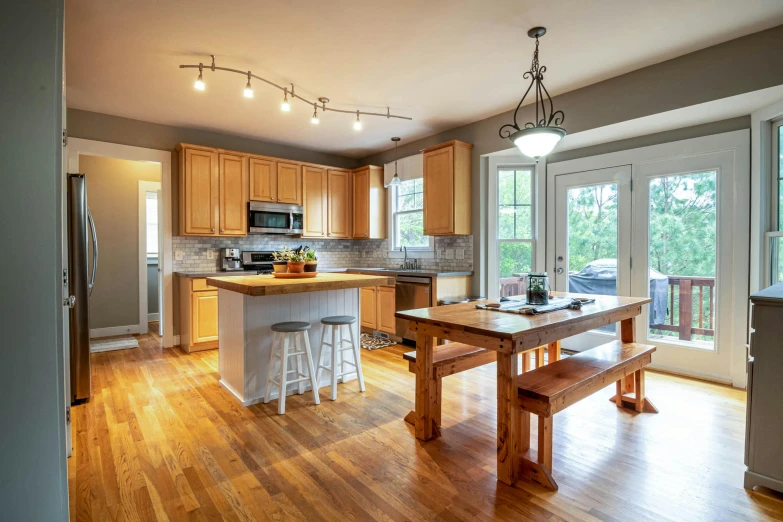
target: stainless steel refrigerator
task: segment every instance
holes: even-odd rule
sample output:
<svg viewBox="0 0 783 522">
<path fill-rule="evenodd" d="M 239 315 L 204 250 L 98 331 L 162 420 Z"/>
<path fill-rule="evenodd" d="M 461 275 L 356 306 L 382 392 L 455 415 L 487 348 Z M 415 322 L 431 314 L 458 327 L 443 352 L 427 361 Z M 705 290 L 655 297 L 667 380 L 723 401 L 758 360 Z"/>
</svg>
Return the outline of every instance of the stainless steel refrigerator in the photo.
<svg viewBox="0 0 783 522">
<path fill-rule="evenodd" d="M 87 195 L 86 178 L 84 174 L 68 174 L 67 206 L 68 218 L 68 271 L 70 318 L 69 322 L 71 385 L 71 399 L 72 403 L 89 400 L 91 394 L 90 341 L 89 314 L 89 298 L 94 284 L 98 259 L 98 249 L 96 229 L 88 206 Z M 88 227 L 92 243 L 92 264 L 91 275 L 89 270 Z"/>
</svg>

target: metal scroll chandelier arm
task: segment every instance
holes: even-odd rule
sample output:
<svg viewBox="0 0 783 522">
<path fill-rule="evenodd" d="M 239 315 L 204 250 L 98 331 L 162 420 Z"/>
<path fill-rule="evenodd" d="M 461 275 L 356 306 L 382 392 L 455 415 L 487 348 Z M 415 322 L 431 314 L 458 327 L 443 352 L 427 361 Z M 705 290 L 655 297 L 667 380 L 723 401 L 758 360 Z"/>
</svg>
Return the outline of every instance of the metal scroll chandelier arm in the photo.
<svg viewBox="0 0 783 522">
<path fill-rule="evenodd" d="M 499 134 L 501 138 L 509 138 L 513 132 L 511 129 L 518 131 L 520 128 L 517 121 L 517 115 L 528 93 L 529 93 L 535 82 L 535 78 L 530 71 L 526 71 L 522 78 L 532 77 L 530 83 L 522 98 L 518 104 L 514 113 L 513 120 L 513 124 L 504 124 L 499 130 Z M 510 129 L 506 129 L 507 126 Z"/>
</svg>

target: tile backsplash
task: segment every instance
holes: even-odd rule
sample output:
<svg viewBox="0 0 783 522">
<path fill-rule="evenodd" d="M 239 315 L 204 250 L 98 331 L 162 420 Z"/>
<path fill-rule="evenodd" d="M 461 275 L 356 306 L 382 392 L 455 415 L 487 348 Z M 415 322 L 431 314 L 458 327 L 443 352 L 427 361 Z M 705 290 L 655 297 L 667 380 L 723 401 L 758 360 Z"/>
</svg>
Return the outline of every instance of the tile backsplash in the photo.
<svg viewBox="0 0 783 522">
<path fill-rule="evenodd" d="M 173 271 L 178 272 L 211 272 L 219 269 L 218 249 L 230 247 L 242 250 L 279 250 L 284 244 L 290 247 L 309 246 L 317 251 L 320 267 L 326 268 L 369 267 L 397 267 L 402 263 L 402 259 L 389 257 L 390 240 L 323 240 L 299 238 L 281 238 L 260 235 L 235 238 L 216 238 L 177 236 L 173 237 Z M 435 237 L 435 257 L 431 259 L 419 259 L 423 269 L 453 270 L 473 270 L 472 236 Z"/>
</svg>

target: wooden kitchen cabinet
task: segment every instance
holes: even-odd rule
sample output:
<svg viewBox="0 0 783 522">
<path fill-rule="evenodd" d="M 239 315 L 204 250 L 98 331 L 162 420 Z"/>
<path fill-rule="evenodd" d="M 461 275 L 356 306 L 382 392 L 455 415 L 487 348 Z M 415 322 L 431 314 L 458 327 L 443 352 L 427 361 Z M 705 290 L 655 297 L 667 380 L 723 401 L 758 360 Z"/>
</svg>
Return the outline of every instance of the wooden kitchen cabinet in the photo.
<svg viewBox="0 0 783 522">
<path fill-rule="evenodd" d="M 179 234 L 189 236 L 247 236 L 248 170 L 247 155 L 192 145 L 180 144 L 177 149 L 179 153 Z"/>
<path fill-rule="evenodd" d="M 180 347 L 188 353 L 217 348 L 218 344 L 218 293 L 217 288 L 207 285 L 205 278 L 190 278 L 180 277 Z"/>
<path fill-rule="evenodd" d="M 327 213 L 328 217 L 327 228 L 327 236 L 331 238 L 351 238 L 351 171 L 330 169 L 327 172 Z"/>
<path fill-rule="evenodd" d="M 362 287 L 360 290 L 360 308 L 361 326 L 375 330 L 377 326 L 377 302 L 376 298 L 377 292 L 377 287 Z"/>
<path fill-rule="evenodd" d="M 247 157 L 224 153 L 219 153 L 219 235 L 243 236 L 247 235 L 248 229 L 247 221 L 248 179 Z"/>
<path fill-rule="evenodd" d="M 302 169 L 300 165 L 292 163 L 281 162 L 277 162 L 277 202 L 295 205 L 303 205 L 303 190 Z"/>
<path fill-rule="evenodd" d="M 377 307 L 377 330 L 383 332 L 391 334 L 395 334 L 396 330 L 395 311 L 395 286 L 379 286 L 376 293 Z"/>
<path fill-rule="evenodd" d="M 302 170 L 304 210 L 304 222 L 303 237 L 326 237 L 328 220 L 327 211 L 328 184 L 327 179 L 327 172 L 324 168 L 309 166 L 304 166 Z"/>
<path fill-rule="evenodd" d="M 270 202 L 276 202 L 277 198 L 277 162 L 274 160 L 256 157 L 249 157 L 249 200 L 253 201 Z"/>
<path fill-rule="evenodd" d="M 428 236 L 471 235 L 471 156 L 473 145 L 456 140 L 422 150 L 423 156 L 424 204 L 423 212 L 424 224 L 424 234 Z"/>
<path fill-rule="evenodd" d="M 352 237 L 362 239 L 386 239 L 386 191 L 383 180 L 383 169 L 375 166 L 366 166 L 353 171 L 353 232 Z"/>
<path fill-rule="evenodd" d="M 177 149 L 179 153 L 179 235 L 209 236 L 218 234 L 217 230 L 219 191 L 218 160 L 216 149 L 187 145 L 180 145 Z"/>
</svg>

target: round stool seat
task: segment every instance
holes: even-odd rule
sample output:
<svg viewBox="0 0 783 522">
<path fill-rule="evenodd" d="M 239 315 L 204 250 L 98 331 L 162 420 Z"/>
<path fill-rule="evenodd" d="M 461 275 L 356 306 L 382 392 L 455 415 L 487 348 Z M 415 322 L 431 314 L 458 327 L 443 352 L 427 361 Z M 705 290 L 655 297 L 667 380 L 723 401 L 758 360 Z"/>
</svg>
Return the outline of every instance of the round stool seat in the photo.
<svg viewBox="0 0 783 522">
<path fill-rule="evenodd" d="M 357 319 L 353 316 L 342 315 L 344 316 L 332 316 L 326 317 L 321 319 L 321 323 L 325 325 L 346 325 L 353 324 Z"/>
<path fill-rule="evenodd" d="M 286 333 L 307 331 L 311 328 L 311 324 L 307 322 L 293 321 L 289 322 L 283 322 L 274 324 L 271 326 L 271 330 L 277 332 L 282 332 Z"/>
</svg>

